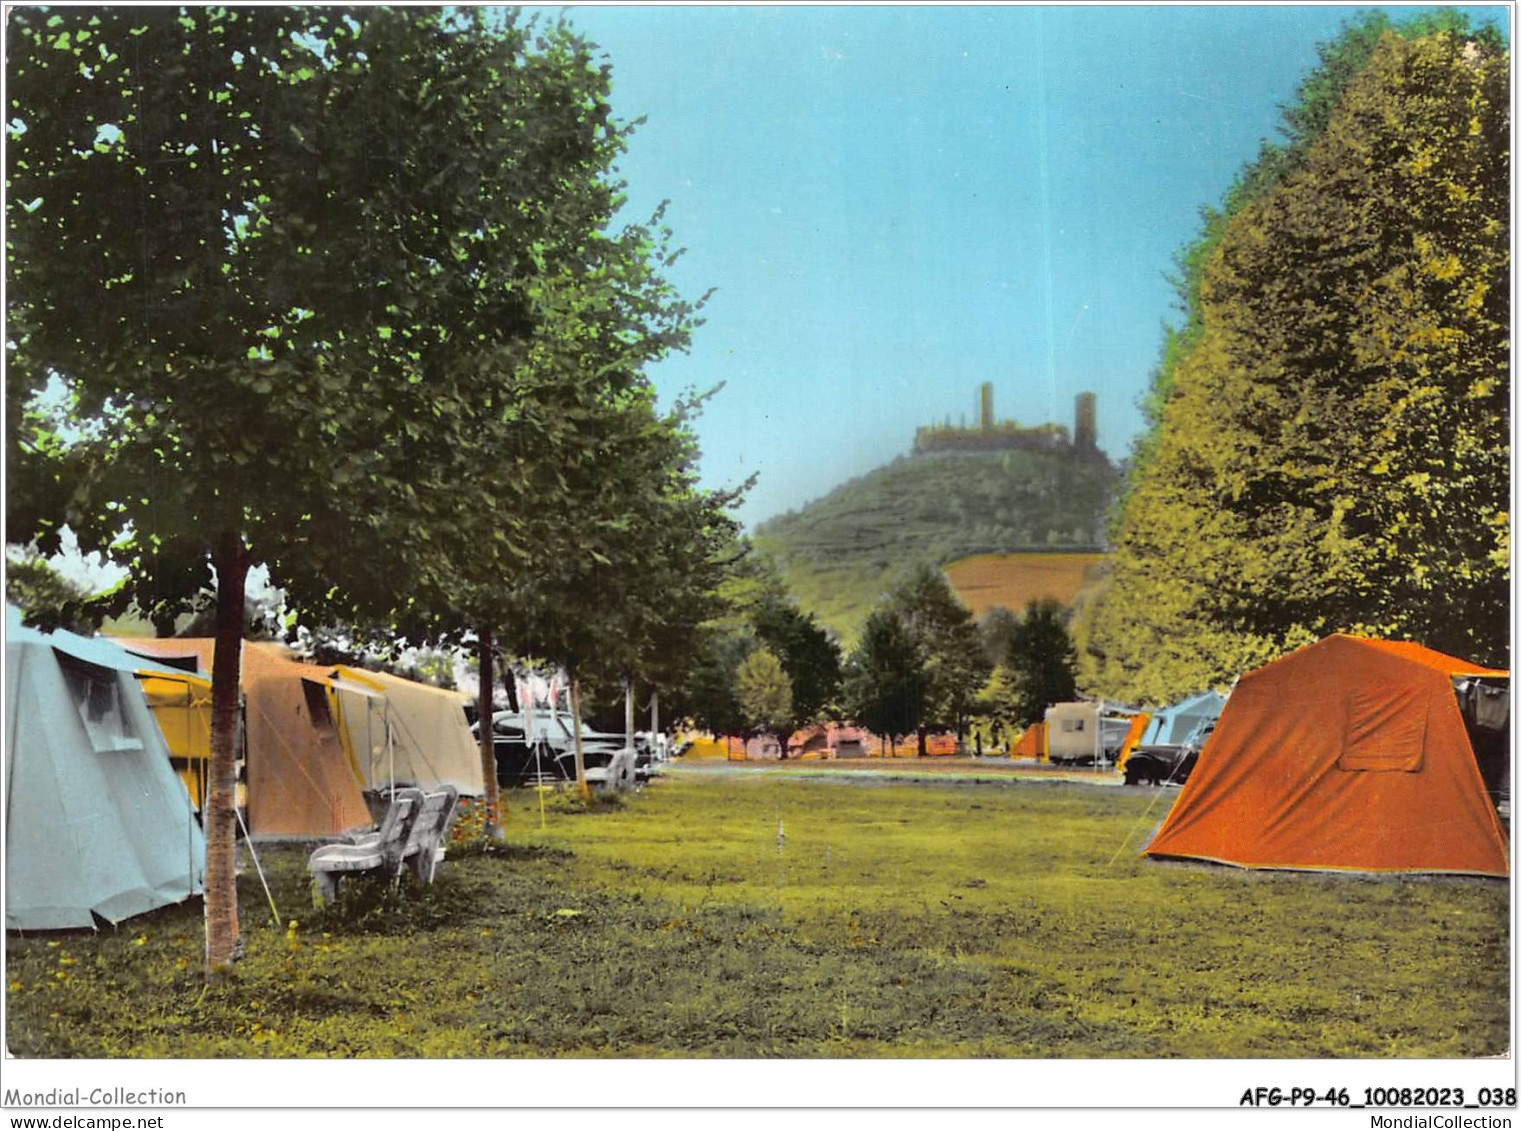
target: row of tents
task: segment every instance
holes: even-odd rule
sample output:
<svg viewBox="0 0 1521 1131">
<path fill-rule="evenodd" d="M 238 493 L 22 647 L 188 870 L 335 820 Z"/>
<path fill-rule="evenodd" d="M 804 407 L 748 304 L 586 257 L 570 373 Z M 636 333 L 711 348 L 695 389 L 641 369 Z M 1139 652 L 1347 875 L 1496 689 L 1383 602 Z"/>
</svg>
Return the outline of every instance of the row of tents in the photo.
<svg viewBox="0 0 1521 1131">
<path fill-rule="evenodd" d="M 197 810 L 204 796 L 209 767 L 212 640 L 108 640 L 25 628 L 16 610 L 7 608 L 4 763 L 6 813 L 5 904 L 7 929 L 60 929 L 113 923 L 201 892 L 205 851 Z M 484 769 L 463 707 L 465 696 L 380 673 L 340 666 L 319 667 L 290 660 L 275 644 L 243 643 L 244 751 L 240 765 L 239 804 L 250 838 L 309 840 L 341 835 L 373 824 L 371 799 L 393 785 L 452 786 L 463 796 L 483 795 Z"/>
<path fill-rule="evenodd" d="M 1122 770 L 1129 754 L 1139 746 L 1158 744 L 1183 744 L 1196 736 L 1205 725 L 1217 719 L 1227 697 L 1212 689 L 1155 710 L 1140 710 L 1099 701 L 1084 700 L 1055 704 L 1046 709 L 1044 720 L 1027 728 L 1010 752 L 1013 758 L 1075 764 L 1112 765 Z"/>
<path fill-rule="evenodd" d="M 1507 837 L 1494 801 L 1509 792 L 1509 674 L 1409 644 L 1335 635 L 1240 677 L 1228 698 L 1206 695 L 1124 722 L 1125 742 L 1181 740 L 1219 713 L 1194 771 L 1146 850 L 1151 856 L 1192 858 L 1252 867 L 1509 875 Z M 210 640 L 106 640 L 28 630 L 8 608 L 5 668 L 6 927 L 52 930 L 115 922 L 201 892 L 205 849 L 196 810 L 204 793 L 210 734 Z M 383 674 L 293 662 L 275 646 L 245 641 L 243 655 L 244 755 L 239 798 L 251 838 L 314 839 L 338 835 L 372 824 L 371 795 L 396 784 L 450 785 L 467 797 L 484 792 L 481 761 L 459 695 Z"/>
<path fill-rule="evenodd" d="M 278 645 L 245 640 L 241 660 L 246 757 L 240 783 L 249 834 L 258 839 L 306 839 L 343 834 L 372 823 L 365 794 L 401 784 L 433 788 L 452 785 L 462 796 L 482 796 L 485 784 L 479 748 L 463 709 L 466 696 L 389 675 L 345 666 L 317 666 L 290 659 Z M 191 795 L 199 804 L 210 751 L 210 670 L 215 642 L 211 638 L 121 639 L 115 643 L 144 662 L 183 671 L 183 688 L 167 696 L 149 697 Z"/>
</svg>

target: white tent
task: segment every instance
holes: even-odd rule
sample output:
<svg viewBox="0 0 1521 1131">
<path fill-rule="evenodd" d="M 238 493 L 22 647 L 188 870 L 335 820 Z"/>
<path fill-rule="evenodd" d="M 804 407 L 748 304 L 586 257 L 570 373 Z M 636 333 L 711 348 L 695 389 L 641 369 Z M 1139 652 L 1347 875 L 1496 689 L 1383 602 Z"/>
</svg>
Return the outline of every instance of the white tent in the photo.
<svg viewBox="0 0 1521 1131">
<path fill-rule="evenodd" d="M 7 929 L 58 929 L 94 926 L 97 918 L 114 923 L 202 892 L 205 841 L 188 794 L 171 765 L 169 752 L 134 675 L 144 664 L 109 643 L 62 632 L 45 634 L 23 627 L 15 610 L 8 609 L 5 648 L 5 707 L 4 769 L 6 814 L 5 919 Z"/>
</svg>

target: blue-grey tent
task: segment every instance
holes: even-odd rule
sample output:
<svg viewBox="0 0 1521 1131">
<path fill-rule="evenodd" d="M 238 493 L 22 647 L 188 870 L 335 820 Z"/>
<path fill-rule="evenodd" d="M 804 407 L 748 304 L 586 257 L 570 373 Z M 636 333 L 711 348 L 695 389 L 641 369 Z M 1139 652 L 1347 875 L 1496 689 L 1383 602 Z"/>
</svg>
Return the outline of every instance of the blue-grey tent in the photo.
<svg viewBox="0 0 1521 1131">
<path fill-rule="evenodd" d="M 1201 726 L 1218 718 L 1226 702 L 1226 697 L 1213 690 L 1209 690 L 1156 711 L 1141 738 L 1141 744 L 1184 744 Z"/>
<path fill-rule="evenodd" d="M 60 632 L 46 634 L 23 627 L 15 610 L 8 608 L 5 645 L 5 922 L 7 929 L 57 929 L 95 926 L 98 920 L 114 923 L 202 892 L 205 843 L 186 789 L 172 768 L 167 748 L 135 675 L 144 663 L 110 643 Z"/>
</svg>

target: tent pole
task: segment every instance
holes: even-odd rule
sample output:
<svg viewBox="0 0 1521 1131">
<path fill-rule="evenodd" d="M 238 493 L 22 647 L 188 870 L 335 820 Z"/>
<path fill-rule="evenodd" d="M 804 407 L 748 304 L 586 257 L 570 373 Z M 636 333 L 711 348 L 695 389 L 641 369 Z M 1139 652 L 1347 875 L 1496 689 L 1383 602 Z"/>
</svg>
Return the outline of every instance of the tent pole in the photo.
<svg viewBox="0 0 1521 1131">
<path fill-rule="evenodd" d="M 396 790 L 394 767 L 394 737 L 389 716 L 389 700 L 387 700 L 382 719 L 384 726 L 389 767 L 390 789 L 391 797 L 394 802 Z"/>
<path fill-rule="evenodd" d="M 534 762 L 534 783 L 539 802 L 541 821 L 541 832 L 547 828 L 544 793 L 545 789 L 539 745 L 533 724 L 534 695 L 533 682 L 534 677 L 530 668 L 523 683 L 520 706 L 523 714 L 525 740 L 532 746 Z"/>
<path fill-rule="evenodd" d="M 235 808 L 238 823 L 244 834 L 244 841 L 255 864 L 256 870 L 264 890 L 272 912 L 277 928 L 282 922 L 264 873 L 253 846 L 251 836 L 243 819 L 241 811 Z"/>
</svg>

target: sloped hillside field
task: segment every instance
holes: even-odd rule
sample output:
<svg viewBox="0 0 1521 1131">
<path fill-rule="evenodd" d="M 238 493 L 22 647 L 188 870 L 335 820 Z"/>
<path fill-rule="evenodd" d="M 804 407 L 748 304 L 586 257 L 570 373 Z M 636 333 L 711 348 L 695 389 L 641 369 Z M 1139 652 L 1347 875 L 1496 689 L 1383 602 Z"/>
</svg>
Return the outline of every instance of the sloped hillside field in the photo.
<svg viewBox="0 0 1521 1131">
<path fill-rule="evenodd" d="M 902 566 L 919 561 L 943 564 L 974 555 L 1026 550 L 1091 549 L 1116 475 L 1107 460 L 1078 458 L 1064 453 L 1010 451 L 983 453 L 940 453 L 898 459 L 847 483 L 801 509 L 762 523 L 754 533 L 756 545 L 776 560 L 801 606 L 845 639 L 852 639 L 867 611 Z"/>
<path fill-rule="evenodd" d="M 1031 600 L 1050 598 L 1069 606 L 1083 587 L 1091 581 L 1091 573 L 1104 558 L 1101 553 L 1026 553 L 976 556 L 947 565 L 945 572 L 957 595 L 978 618 L 996 606 L 1019 614 Z"/>
<path fill-rule="evenodd" d="M 506 848 L 454 852 L 439 883 L 424 891 L 355 884 L 336 908 L 315 914 L 306 900 L 301 851 L 269 848 L 263 854 L 282 922 L 276 924 L 250 868 L 239 883 L 249 953 L 232 982 L 202 992 L 199 909 L 191 906 L 128 922 L 115 932 L 10 938 L 7 966 L 10 1048 L 17 1055 L 59 1057 L 545 1057 L 1474 1057 L 1507 1050 L 1508 888 L 1491 881 L 1271 874 L 1146 861 L 1135 854 L 1173 794 L 1071 784 L 907 784 L 735 771 L 677 774 L 623 803 L 583 813 L 551 798 L 541 830 L 536 795 L 514 793 Z"/>
</svg>

